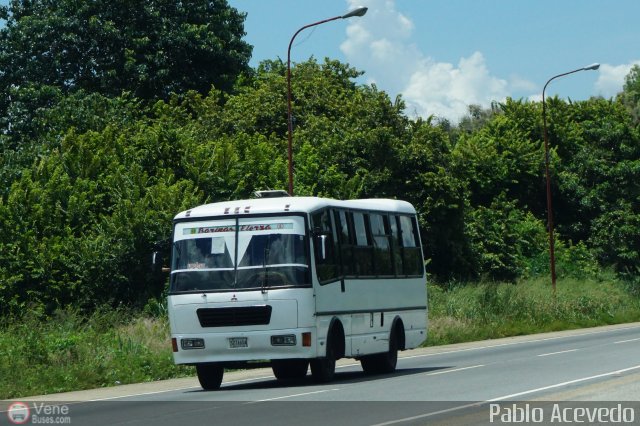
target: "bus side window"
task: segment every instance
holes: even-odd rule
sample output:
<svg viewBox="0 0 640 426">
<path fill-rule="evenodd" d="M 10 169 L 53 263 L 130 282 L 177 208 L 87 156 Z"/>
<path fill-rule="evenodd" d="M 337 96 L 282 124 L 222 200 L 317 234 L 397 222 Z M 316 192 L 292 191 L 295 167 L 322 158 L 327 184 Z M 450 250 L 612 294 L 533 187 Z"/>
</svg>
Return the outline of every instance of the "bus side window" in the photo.
<svg viewBox="0 0 640 426">
<path fill-rule="evenodd" d="M 321 284 L 337 280 L 339 268 L 338 260 L 336 251 L 335 234 L 333 230 L 333 226 L 329 210 L 325 210 L 312 215 L 313 228 L 316 233 L 313 240 L 315 253 L 315 262 L 318 279 Z"/>
<path fill-rule="evenodd" d="M 354 240 L 352 228 L 352 214 L 343 210 L 336 210 L 334 215 L 336 222 L 336 228 L 337 232 L 342 268 L 342 275 L 347 276 L 351 276 L 355 275 L 353 250 L 354 246 Z"/>
<path fill-rule="evenodd" d="M 356 246 L 354 249 L 354 257 L 356 269 L 356 275 L 361 276 L 375 276 L 373 268 L 373 245 L 371 239 L 370 232 L 369 219 L 368 215 L 358 212 L 354 212 L 353 215 L 356 242 Z"/>
<path fill-rule="evenodd" d="M 389 226 L 387 217 L 380 214 L 372 214 L 370 216 L 370 225 L 374 248 L 374 268 L 377 275 L 389 276 L 394 275 L 391 255 L 390 234 Z"/>
<path fill-rule="evenodd" d="M 402 276 L 406 275 L 403 265 L 403 251 L 400 230 L 400 218 L 397 216 L 390 216 L 391 240 L 392 251 L 394 268 L 396 276 Z"/>
<path fill-rule="evenodd" d="M 419 243 L 416 219 L 409 216 L 400 216 L 401 236 L 403 251 L 403 259 L 404 273 L 407 275 L 422 275 L 424 271 L 424 267 L 422 259 L 421 250 Z"/>
</svg>

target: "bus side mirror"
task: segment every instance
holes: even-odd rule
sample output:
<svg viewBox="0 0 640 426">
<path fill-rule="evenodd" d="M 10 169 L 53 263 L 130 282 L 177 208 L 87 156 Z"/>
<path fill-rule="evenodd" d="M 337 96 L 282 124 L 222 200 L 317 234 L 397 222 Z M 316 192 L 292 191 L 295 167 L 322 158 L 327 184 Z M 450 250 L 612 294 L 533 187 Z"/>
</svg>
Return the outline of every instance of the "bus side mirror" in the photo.
<svg viewBox="0 0 640 426">
<path fill-rule="evenodd" d="M 152 252 L 152 257 L 151 261 L 152 265 L 152 270 L 155 274 L 160 272 L 165 273 L 170 272 L 170 268 L 162 266 L 164 265 L 164 258 L 161 252 L 157 251 Z"/>
</svg>

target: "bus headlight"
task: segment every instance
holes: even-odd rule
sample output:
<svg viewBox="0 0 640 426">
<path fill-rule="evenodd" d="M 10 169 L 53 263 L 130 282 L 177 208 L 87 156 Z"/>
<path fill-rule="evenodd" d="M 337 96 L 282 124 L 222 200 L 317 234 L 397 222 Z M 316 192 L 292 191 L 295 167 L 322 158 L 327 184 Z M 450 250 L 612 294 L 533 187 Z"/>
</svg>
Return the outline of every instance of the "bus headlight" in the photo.
<svg viewBox="0 0 640 426">
<path fill-rule="evenodd" d="M 288 335 L 281 335 L 271 336 L 271 345 L 274 346 L 295 346 L 296 344 L 296 337 L 293 333 Z"/>
<path fill-rule="evenodd" d="M 191 338 L 187 339 L 181 339 L 181 346 L 183 350 L 196 349 L 201 349 L 205 348 L 205 346 L 204 339 L 200 338 Z"/>
</svg>

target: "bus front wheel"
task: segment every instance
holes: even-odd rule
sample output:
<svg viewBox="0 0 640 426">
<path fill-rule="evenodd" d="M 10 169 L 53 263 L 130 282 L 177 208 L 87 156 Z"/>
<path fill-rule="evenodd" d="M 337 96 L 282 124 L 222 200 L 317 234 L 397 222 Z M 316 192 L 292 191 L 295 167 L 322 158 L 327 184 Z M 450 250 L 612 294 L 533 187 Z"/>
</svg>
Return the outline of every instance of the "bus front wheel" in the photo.
<svg viewBox="0 0 640 426">
<path fill-rule="evenodd" d="M 196 370 L 199 382 L 201 386 L 204 390 L 215 390 L 219 389 L 222 382 L 223 375 L 224 373 L 224 369 L 222 365 L 217 363 L 213 363 L 209 364 L 196 364 Z"/>
<path fill-rule="evenodd" d="M 316 382 L 323 383 L 331 381 L 335 375 L 336 357 L 334 349 L 333 338 L 327 339 L 326 357 L 323 357 L 314 359 L 310 361 L 312 376 Z"/>
<path fill-rule="evenodd" d="M 285 359 L 283 360 L 272 360 L 272 369 L 275 376 L 278 380 L 300 379 L 306 376 L 309 364 L 308 359 Z"/>
</svg>

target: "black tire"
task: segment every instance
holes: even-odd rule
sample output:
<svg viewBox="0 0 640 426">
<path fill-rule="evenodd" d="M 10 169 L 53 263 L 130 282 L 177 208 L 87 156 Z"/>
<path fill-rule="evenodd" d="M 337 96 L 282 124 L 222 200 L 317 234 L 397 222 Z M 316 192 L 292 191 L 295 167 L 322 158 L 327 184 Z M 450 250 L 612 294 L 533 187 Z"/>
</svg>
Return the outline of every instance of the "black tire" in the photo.
<svg viewBox="0 0 640 426">
<path fill-rule="evenodd" d="M 377 358 L 379 354 L 375 354 L 373 355 L 367 355 L 360 358 L 361 367 L 365 373 L 371 375 L 379 373 L 378 366 L 378 362 Z"/>
<path fill-rule="evenodd" d="M 204 390 L 218 390 L 222 382 L 223 377 L 224 373 L 224 369 L 221 364 L 213 363 L 208 364 L 196 364 L 196 370 L 199 382 L 201 386 Z"/>
<path fill-rule="evenodd" d="M 334 348 L 333 337 L 329 337 L 327 340 L 326 356 L 324 357 L 313 359 L 310 363 L 312 376 L 315 381 L 319 383 L 326 383 L 332 381 L 335 374 L 336 358 Z"/>
<path fill-rule="evenodd" d="M 272 369 L 275 376 L 278 380 L 285 380 L 300 379 L 306 376 L 310 362 L 306 359 L 285 359 L 283 360 L 272 360 Z"/>
<path fill-rule="evenodd" d="M 397 366 L 398 350 L 398 337 L 394 327 L 390 334 L 388 351 L 384 353 L 363 356 L 360 360 L 363 371 L 367 374 L 384 374 L 394 372 Z"/>
</svg>

